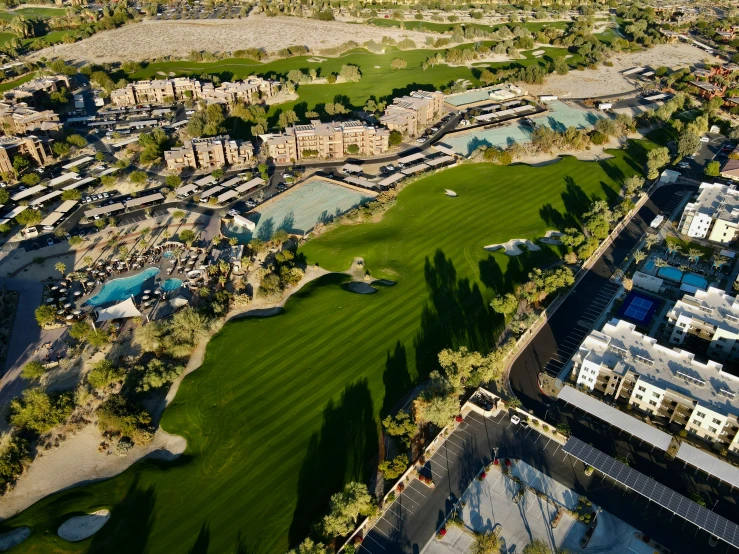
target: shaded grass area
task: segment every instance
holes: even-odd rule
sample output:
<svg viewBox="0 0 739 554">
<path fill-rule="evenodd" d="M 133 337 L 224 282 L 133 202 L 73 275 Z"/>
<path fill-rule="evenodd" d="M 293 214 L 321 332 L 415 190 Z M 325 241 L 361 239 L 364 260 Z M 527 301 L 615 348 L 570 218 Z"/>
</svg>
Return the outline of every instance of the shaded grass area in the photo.
<svg viewBox="0 0 739 554">
<path fill-rule="evenodd" d="M 376 465 L 380 417 L 390 412 L 402 396 L 436 367 L 436 356 L 441 348 L 465 345 L 484 352 L 491 348 L 503 321 L 487 306 L 492 295 L 510 290 L 535 266 L 555 263 L 560 253 L 554 246 L 513 258 L 483 250 L 483 245 L 515 238 L 539 238 L 546 229 L 577 223 L 593 198 L 614 197 L 622 179 L 643 165 L 646 143 L 635 143 L 628 152 L 614 151 L 615 159 L 581 163 L 570 157 L 545 167 L 466 164 L 425 177 L 405 188 L 381 222 L 340 227 L 306 244 L 298 254 L 331 270 L 345 270 L 355 256 L 363 256 L 371 275 L 396 281 L 396 286 L 378 286 L 378 294 L 360 295 L 342 289 L 346 275 L 327 275 L 293 295 L 280 315 L 264 319 L 252 318 L 230 322 L 210 342 L 203 366 L 185 379 L 172 405 L 165 412 L 161 427 L 188 439 L 187 452 L 173 464 L 145 461 L 110 480 L 60 493 L 41 501 L 0 527 L 30 525 L 35 531 L 22 547 L 22 552 L 230 552 L 279 553 L 302 538 L 327 506 L 329 497 L 350 479 L 367 480 Z M 70 515 L 105 507 L 112 509 L 111 521 L 93 538 L 72 545 L 54 538 L 56 527 Z M 446 187 L 458 192 L 456 199 L 444 195 Z"/>
<path fill-rule="evenodd" d="M 36 76 L 36 72 L 32 72 L 22 76 L 17 79 L 13 80 L 0 84 L 0 92 L 4 92 L 10 90 L 23 84 L 31 80 Z"/>
<path fill-rule="evenodd" d="M 682 255 L 687 255 L 690 249 L 695 249 L 699 251 L 703 254 L 702 261 L 710 261 L 716 250 L 713 248 L 672 236 L 666 238 L 666 242 L 669 244 L 674 244 L 680 247 Z"/>
</svg>

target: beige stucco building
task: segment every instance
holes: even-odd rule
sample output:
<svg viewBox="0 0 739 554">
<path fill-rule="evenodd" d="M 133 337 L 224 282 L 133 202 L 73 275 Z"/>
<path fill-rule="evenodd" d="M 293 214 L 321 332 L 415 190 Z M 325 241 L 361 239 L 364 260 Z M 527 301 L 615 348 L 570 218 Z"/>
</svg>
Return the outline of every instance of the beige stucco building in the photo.
<svg viewBox="0 0 739 554">
<path fill-rule="evenodd" d="M 51 110 L 46 110 L 38 111 L 29 107 L 23 103 L 18 104 L 0 103 L 0 125 L 4 134 L 11 135 L 16 135 L 30 133 L 46 133 L 59 130 L 61 127 L 58 114 Z"/>
<path fill-rule="evenodd" d="M 165 151 L 164 156 L 168 169 L 179 171 L 186 169 L 199 169 L 218 168 L 227 165 L 241 166 L 249 163 L 253 156 L 253 145 L 249 142 L 230 139 L 228 135 L 193 139 L 184 142 L 183 146 Z"/>
<path fill-rule="evenodd" d="M 739 452 L 739 402 L 737 398 L 739 379 L 722 370 L 722 364 L 714 361 L 699 362 L 694 354 L 687 351 L 658 344 L 656 340 L 637 332 L 634 325 L 621 320 L 611 320 L 599 331 L 592 331 L 584 340 L 573 360 L 578 386 L 615 401 L 620 399 L 666 424 L 677 424 L 696 437 L 724 447 L 734 452 Z"/>
<path fill-rule="evenodd" d="M 184 77 L 169 79 L 140 81 L 128 84 L 126 87 L 112 91 L 110 98 L 112 103 L 117 106 L 131 106 L 141 104 L 163 104 L 190 99 L 197 100 L 203 100 L 209 103 L 231 103 L 236 102 L 255 103 L 275 95 L 279 90 L 279 82 L 252 76 L 243 81 L 233 83 L 225 82 L 217 87 L 210 82 L 202 83 L 196 79 Z"/>
<path fill-rule="evenodd" d="M 50 143 L 45 141 L 34 135 L 29 135 L 21 137 L 9 136 L 0 137 L 0 172 L 13 173 L 13 158 L 19 154 L 27 156 L 34 160 L 40 166 L 45 165 L 53 159 L 53 155 L 50 147 Z"/>
<path fill-rule="evenodd" d="M 440 92 L 414 91 L 409 95 L 394 99 L 392 104 L 387 107 L 384 115 L 380 117 L 380 122 L 390 130 L 395 130 L 413 137 L 420 133 L 437 119 L 442 113 L 444 102 L 444 95 Z"/>
<path fill-rule="evenodd" d="M 65 75 L 54 75 L 37 78 L 27 82 L 20 86 L 3 93 L 5 100 L 12 103 L 24 102 L 28 105 L 37 106 L 41 104 L 50 93 L 57 92 L 63 88 L 70 89 L 70 85 L 69 78 Z"/>
<path fill-rule="evenodd" d="M 381 155 L 389 149 L 389 133 L 388 129 L 378 128 L 358 121 L 321 123 L 317 119 L 308 124 L 289 127 L 283 134 L 270 134 L 261 136 L 268 149 L 268 155 L 278 164 L 289 164 L 305 158 L 319 158 L 338 159 L 348 155 L 371 156 Z"/>
</svg>

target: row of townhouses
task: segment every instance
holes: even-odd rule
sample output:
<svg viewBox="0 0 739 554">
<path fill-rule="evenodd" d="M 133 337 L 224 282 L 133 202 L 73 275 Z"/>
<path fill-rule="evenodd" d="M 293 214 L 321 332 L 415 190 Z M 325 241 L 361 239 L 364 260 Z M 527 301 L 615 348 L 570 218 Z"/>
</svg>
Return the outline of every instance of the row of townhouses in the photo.
<svg viewBox="0 0 739 554">
<path fill-rule="evenodd" d="M 217 168 L 226 165 L 240 166 L 249 163 L 253 156 L 253 145 L 247 141 L 233 140 L 227 135 L 213 137 L 199 138 L 185 141 L 181 147 L 177 147 L 164 153 L 164 158 L 168 169 L 179 171 L 186 169 Z"/>
<path fill-rule="evenodd" d="M 739 193 L 733 185 L 702 183 L 696 200 L 686 205 L 678 225 L 678 230 L 689 237 L 709 240 L 724 245 L 728 244 L 736 238 L 739 227 Z"/>
<path fill-rule="evenodd" d="M 305 125 L 293 125 L 280 134 L 269 134 L 260 136 L 267 148 L 270 157 L 278 164 L 290 163 L 307 158 L 339 159 L 349 154 L 355 155 L 372 156 L 380 155 L 389 149 L 389 130 L 357 121 L 322 123 L 316 119 Z"/>
<path fill-rule="evenodd" d="M 202 100 L 208 103 L 232 103 L 236 102 L 257 103 L 278 93 L 280 86 L 279 82 L 250 75 L 246 80 L 232 83 L 227 81 L 217 87 L 212 83 L 208 82 L 202 83 L 199 80 L 185 77 L 168 79 L 140 81 L 128 84 L 126 87 L 112 91 L 110 97 L 112 104 L 119 106 L 133 106 L 141 104 L 161 104 L 190 99 L 198 101 Z"/>
</svg>

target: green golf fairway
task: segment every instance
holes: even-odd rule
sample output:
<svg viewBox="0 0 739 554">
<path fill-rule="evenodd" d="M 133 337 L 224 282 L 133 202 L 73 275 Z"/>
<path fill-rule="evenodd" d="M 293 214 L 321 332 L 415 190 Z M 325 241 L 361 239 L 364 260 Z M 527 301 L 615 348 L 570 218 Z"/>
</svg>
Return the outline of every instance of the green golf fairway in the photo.
<svg viewBox="0 0 739 554">
<path fill-rule="evenodd" d="M 466 164 L 422 178 L 405 188 L 381 222 L 338 227 L 300 249 L 308 261 L 333 270 L 346 270 L 355 256 L 362 256 L 372 277 L 394 280 L 395 286 L 377 285 L 378 293 L 364 296 L 341 288 L 346 275 L 327 275 L 292 296 L 282 314 L 273 317 L 241 319 L 227 324 L 210 342 L 203 366 L 185 378 L 173 404 L 163 413 L 162 428 L 187 438 L 187 452 L 173 463 L 143 461 L 113 479 L 62 492 L 41 501 L 1 526 L 0 532 L 25 524 L 34 528 L 31 537 L 12 552 L 37 553 L 70 552 L 189 552 L 278 554 L 300 541 L 326 510 L 329 497 L 351 479 L 367 481 L 375 466 L 379 440 L 380 418 L 435 367 L 437 353 L 444 348 L 465 345 L 484 351 L 491 347 L 503 320 L 488 307 L 490 297 L 523 281 L 531 267 L 555 262 L 560 253 L 556 246 L 510 258 L 482 247 L 516 238 L 541 238 L 546 230 L 574 224 L 593 199 L 615 196 L 622 178 L 639 170 L 649 143 L 638 142 L 627 151 L 613 151 L 614 158 L 598 162 L 579 162 L 571 157 L 543 167 Z M 106 507 L 112 510 L 112 518 L 94 537 L 72 545 L 59 539 L 55 530 L 68 517 Z M 457 192 L 456 199 L 445 195 L 444 188 Z"/>
</svg>

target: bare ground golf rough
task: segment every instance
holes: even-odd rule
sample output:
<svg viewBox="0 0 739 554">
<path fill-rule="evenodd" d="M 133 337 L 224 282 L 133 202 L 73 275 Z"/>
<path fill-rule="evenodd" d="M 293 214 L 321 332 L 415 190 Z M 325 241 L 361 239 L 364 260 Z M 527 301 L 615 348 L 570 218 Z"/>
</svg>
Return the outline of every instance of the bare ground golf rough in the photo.
<svg viewBox="0 0 739 554">
<path fill-rule="evenodd" d="M 107 522 L 110 518 L 110 511 L 106 509 L 102 509 L 86 515 L 72 517 L 64 522 L 59 528 L 57 534 L 64 540 L 71 542 L 76 542 L 88 538 L 98 532 Z"/>
<path fill-rule="evenodd" d="M 23 526 L 8 532 L 0 534 L 0 552 L 4 552 L 9 550 L 20 544 L 30 536 L 32 530 L 27 526 Z"/>
</svg>

